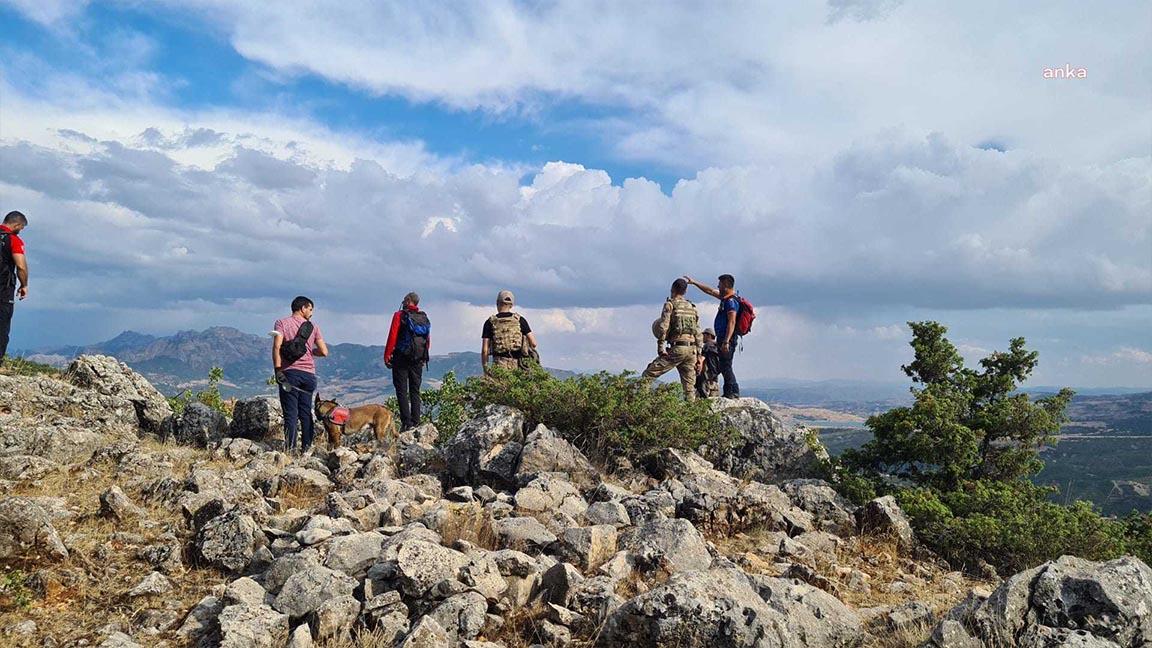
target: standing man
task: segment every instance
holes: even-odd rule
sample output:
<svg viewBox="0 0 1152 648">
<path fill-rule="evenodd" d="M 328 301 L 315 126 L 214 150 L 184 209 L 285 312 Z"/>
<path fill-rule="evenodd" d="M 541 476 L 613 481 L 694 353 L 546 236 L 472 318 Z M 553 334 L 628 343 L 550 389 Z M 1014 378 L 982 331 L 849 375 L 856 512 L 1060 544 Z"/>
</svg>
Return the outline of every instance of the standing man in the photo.
<svg viewBox="0 0 1152 648">
<path fill-rule="evenodd" d="M 298 296 L 291 303 L 292 314 L 288 317 L 277 320 L 275 324 L 272 356 L 276 380 L 279 385 L 279 397 L 284 417 L 286 451 L 293 452 L 297 448 L 297 422 L 302 430 L 301 451 L 310 450 L 314 436 L 314 420 L 312 412 L 312 398 L 317 386 L 316 368 L 314 357 L 324 357 L 330 354 L 320 331 L 311 321 L 315 305 L 308 297 Z"/>
<path fill-rule="evenodd" d="M 501 290 L 498 294 L 496 302 L 498 312 L 487 320 L 483 326 L 481 357 L 482 371 L 487 372 L 487 363 L 490 355 L 495 366 L 517 369 L 522 366 L 521 359 L 528 355 L 537 348 L 537 342 L 527 320 L 512 310 L 515 302 L 513 293 L 507 290 Z"/>
<path fill-rule="evenodd" d="M 697 366 L 703 341 L 699 326 L 699 317 L 696 307 L 684 297 L 689 283 L 684 279 L 679 277 L 672 284 L 669 297 L 664 304 L 660 319 L 654 323 L 653 332 L 657 339 L 657 356 L 642 373 L 642 377 L 652 379 L 659 377 L 674 368 L 678 370 L 685 398 L 689 401 L 695 400 Z"/>
<path fill-rule="evenodd" d="M 14 312 L 14 303 L 17 294 L 22 301 L 27 297 L 28 287 L 28 270 L 25 255 L 24 243 L 18 235 L 27 225 L 27 218 L 20 211 L 11 211 L 5 217 L 0 229 L 0 366 L 3 362 L 9 341 L 11 322 Z M 17 289 L 17 279 L 20 285 Z"/>
<path fill-rule="evenodd" d="M 719 350 L 720 371 L 724 378 L 723 398 L 739 398 L 739 387 L 733 369 L 733 359 L 738 340 L 736 332 L 736 320 L 739 309 L 739 304 L 734 287 L 735 281 L 733 276 L 729 274 L 719 275 L 717 288 L 712 288 L 685 276 L 685 280 L 702 291 L 719 299 L 720 303 L 714 322 Z"/>
<path fill-rule="evenodd" d="M 384 364 L 392 370 L 392 378 L 400 412 L 401 432 L 419 425 L 421 414 L 421 397 L 422 371 L 429 358 L 430 336 L 430 322 L 427 316 L 418 306 L 420 299 L 418 293 L 410 292 L 405 296 L 400 309 L 393 316 L 384 353 Z"/>
</svg>

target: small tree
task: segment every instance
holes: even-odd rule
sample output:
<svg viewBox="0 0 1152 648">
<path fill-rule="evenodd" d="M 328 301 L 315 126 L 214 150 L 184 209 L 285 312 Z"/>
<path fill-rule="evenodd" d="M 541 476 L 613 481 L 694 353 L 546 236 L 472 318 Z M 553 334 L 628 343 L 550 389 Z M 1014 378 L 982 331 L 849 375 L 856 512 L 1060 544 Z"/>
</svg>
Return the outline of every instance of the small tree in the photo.
<svg viewBox="0 0 1152 648">
<path fill-rule="evenodd" d="M 919 387 L 913 386 L 914 404 L 871 417 L 867 422 L 875 438 L 858 451 L 847 452 L 844 459 L 856 469 L 875 476 L 886 475 L 917 484 L 951 490 L 965 480 L 988 479 L 1008 481 L 1031 477 L 1040 471 L 1039 448 L 1054 441 L 1055 436 L 1066 417 L 1064 411 L 1074 392 L 1064 388 L 1058 394 L 1033 401 L 1028 395 L 1015 391 L 1037 365 L 1037 352 L 1026 350 L 1023 337 L 1011 340 L 1008 352 L 995 352 L 980 361 L 980 370 L 968 368 L 953 344 L 945 337 L 947 328 L 937 322 L 912 322 L 914 360 L 901 368 Z"/>
</svg>

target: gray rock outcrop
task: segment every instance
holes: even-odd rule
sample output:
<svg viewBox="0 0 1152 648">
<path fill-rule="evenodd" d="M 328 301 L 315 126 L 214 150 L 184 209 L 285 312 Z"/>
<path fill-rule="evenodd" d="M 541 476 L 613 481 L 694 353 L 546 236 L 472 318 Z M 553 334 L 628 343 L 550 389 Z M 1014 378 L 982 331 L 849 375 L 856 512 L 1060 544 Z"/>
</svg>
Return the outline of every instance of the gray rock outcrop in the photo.
<svg viewBox="0 0 1152 648">
<path fill-rule="evenodd" d="M 822 447 L 815 449 L 809 445 L 805 429 L 787 425 L 775 415 L 767 404 L 755 398 L 713 399 L 713 408 L 720 416 L 724 429 L 731 434 L 730 442 L 708 444 L 701 449 L 701 454 L 719 469 L 743 479 L 751 479 L 770 484 L 786 480 L 812 476 L 814 463 L 828 456 Z"/>
<path fill-rule="evenodd" d="M 114 357 L 101 355 L 80 355 L 71 364 L 67 372 L 73 383 L 101 394 L 125 398 L 133 404 L 141 429 L 146 432 L 155 434 L 159 433 L 165 420 L 173 414 L 166 398 L 142 376 Z"/>
</svg>

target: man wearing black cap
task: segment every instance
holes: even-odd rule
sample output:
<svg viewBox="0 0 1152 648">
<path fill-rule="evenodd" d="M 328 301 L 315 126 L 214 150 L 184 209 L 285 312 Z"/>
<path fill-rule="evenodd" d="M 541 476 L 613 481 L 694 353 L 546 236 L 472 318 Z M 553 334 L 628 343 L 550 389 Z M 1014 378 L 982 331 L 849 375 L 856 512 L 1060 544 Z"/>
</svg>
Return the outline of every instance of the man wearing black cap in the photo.
<svg viewBox="0 0 1152 648">
<path fill-rule="evenodd" d="M 536 339 L 526 319 L 512 310 L 515 303 L 513 293 L 507 290 L 501 290 L 498 294 L 496 302 L 498 312 L 486 320 L 483 328 L 481 358 L 482 369 L 486 374 L 488 359 L 490 355 L 495 366 L 515 369 L 522 366 L 521 360 L 537 347 Z"/>
</svg>

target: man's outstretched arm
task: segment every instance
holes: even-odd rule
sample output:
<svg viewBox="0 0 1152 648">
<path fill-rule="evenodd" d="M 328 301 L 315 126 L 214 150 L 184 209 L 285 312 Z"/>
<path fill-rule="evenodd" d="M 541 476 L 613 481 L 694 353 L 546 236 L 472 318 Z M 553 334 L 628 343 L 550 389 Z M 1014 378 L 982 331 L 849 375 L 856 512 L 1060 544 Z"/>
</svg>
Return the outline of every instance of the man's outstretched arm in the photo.
<svg viewBox="0 0 1152 648">
<path fill-rule="evenodd" d="M 18 291 L 18 296 L 21 301 L 27 297 L 28 289 L 28 269 L 25 255 L 13 253 L 12 258 L 17 270 L 17 275 L 20 285 Z"/>
</svg>

